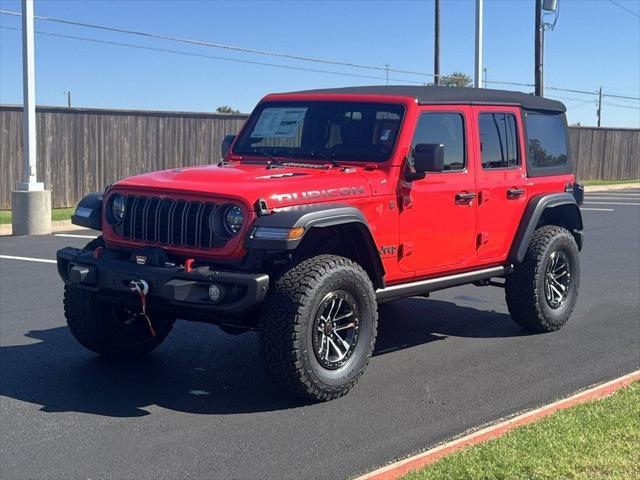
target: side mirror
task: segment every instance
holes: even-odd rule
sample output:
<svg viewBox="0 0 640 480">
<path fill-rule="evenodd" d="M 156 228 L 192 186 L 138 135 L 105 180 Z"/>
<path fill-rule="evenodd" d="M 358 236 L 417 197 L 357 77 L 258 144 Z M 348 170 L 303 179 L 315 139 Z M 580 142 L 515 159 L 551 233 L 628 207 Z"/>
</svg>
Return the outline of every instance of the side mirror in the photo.
<svg viewBox="0 0 640 480">
<path fill-rule="evenodd" d="M 427 172 L 442 172 L 444 169 L 444 145 L 440 144 L 418 144 L 414 147 L 413 160 L 413 166 L 416 172 L 407 172 L 407 180 L 416 180 L 424 178 Z"/>
<path fill-rule="evenodd" d="M 224 159 L 230 147 L 234 141 L 236 137 L 235 135 L 226 135 L 223 139 L 221 145 L 221 158 Z"/>
</svg>

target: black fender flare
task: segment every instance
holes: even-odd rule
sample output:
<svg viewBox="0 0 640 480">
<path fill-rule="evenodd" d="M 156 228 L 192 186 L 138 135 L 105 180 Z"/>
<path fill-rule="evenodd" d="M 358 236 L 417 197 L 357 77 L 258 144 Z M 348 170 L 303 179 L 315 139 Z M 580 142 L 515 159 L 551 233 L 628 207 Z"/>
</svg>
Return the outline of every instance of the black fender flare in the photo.
<svg viewBox="0 0 640 480">
<path fill-rule="evenodd" d="M 524 259 L 527 248 L 535 231 L 539 224 L 542 217 L 552 209 L 560 208 L 564 209 L 562 215 L 563 222 L 571 231 L 580 250 L 582 247 L 582 235 L 583 225 L 581 212 L 574 196 L 569 193 L 555 193 L 553 194 L 544 194 L 533 197 L 529 202 L 526 208 L 513 241 L 508 258 L 511 263 L 521 263 Z"/>
<path fill-rule="evenodd" d="M 77 206 L 75 211 L 71 218 L 71 222 L 76 225 L 96 230 L 101 231 L 102 209 L 103 198 L 104 196 L 103 192 L 96 192 L 85 195 Z"/>
<path fill-rule="evenodd" d="M 274 211 L 270 214 L 258 217 L 245 240 L 245 247 L 249 250 L 291 251 L 296 249 L 311 230 L 350 224 L 356 227 L 372 265 L 375 274 L 374 283 L 384 286 L 384 267 L 367 221 L 363 214 L 358 208 L 342 204 L 312 204 L 285 208 Z M 265 227 L 285 229 L 291 229 L 304 226 L 304 235 L 298 239 L 290 240 L 276 240 L 255 238 L 253 234 L 256 228 Z"/>
</svg>

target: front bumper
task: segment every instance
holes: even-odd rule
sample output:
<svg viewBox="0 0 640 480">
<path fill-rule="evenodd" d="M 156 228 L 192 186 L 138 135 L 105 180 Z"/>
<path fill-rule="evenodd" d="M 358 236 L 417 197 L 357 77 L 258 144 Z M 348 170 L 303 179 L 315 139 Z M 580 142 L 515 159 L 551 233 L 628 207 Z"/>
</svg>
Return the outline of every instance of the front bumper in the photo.
<svg viewBox="0 0 640 480">
<path fill-rule="evenodd" d="M 228 272 L 215 270 L 209 266 L 194 267 L 189 273 L 183 267 L 170 264 L 160 266 L 136 263 L 134 254 L 125 254 L 106 249 L 96 256 L 94 252 L 68 247 L 57 252 L 57 263 L 59 275 L 65 282 L 96 293 L 105 300 L 119 303 L 136 298 L 128 286 L 132 280 L 144 280 L 149 284 L 148 300 L 151 307 L 168 306 L 186 313 L 190 310 L 197 312 L 216 312 L 234 314 L 240 313 L 263 301 L 268 290 L 269 276 L 264 274 Z M 208 293 L 210 284 L 216 284 L 222 287 L 225 296 L 217 303 L 209 299 Z"/>
</svg>

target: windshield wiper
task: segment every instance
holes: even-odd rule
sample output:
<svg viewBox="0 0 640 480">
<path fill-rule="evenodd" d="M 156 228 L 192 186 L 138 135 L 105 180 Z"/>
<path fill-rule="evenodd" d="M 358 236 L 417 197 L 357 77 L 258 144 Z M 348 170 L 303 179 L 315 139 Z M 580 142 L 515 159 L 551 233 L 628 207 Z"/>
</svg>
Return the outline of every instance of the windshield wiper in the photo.
<svg viewBox="0 0 640 480">
<path fill-rule="evenodd" d="M 269 159 L 266 168 L 269 169 L 273 168 L 273 166 L 282 166 L 282 160 L 269 153 L 268 151 L 264 149 L 260 149 L 259 152 L 265 157 Z"/>
<path fill-rule="evenodd" d="M 341 168 L 341 164 L 335 159 L 335 154 L 329 155 L 321 152 L 313 151 L 308 151 L 310 152 L 305 152 L 304 155 L 307 155 L 313 158 L 314 157 L 318 157 L 323 159 L 327 161 L 333 165 L 335 167 Z"/>
</svg>

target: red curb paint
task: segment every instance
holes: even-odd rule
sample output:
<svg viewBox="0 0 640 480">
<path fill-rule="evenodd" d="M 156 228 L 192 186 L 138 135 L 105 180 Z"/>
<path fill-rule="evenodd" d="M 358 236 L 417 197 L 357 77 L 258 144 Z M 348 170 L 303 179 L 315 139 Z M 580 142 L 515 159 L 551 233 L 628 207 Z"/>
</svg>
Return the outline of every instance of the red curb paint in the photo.
<svg viewBox="0 0 640 480">
<path fill-rule="evenodd" d="M 498 438 L 514 428 L 531 423 L 564 409 L 596 399 L 603 398 L 636 381 L 640 381 L 640 370 L 578 393 L 566 398 L 483 429 L 411 457 L 381 468 L 357 478 L 356 480 L 395 480 L 413 471 L 434 463 L 445 456 L 473 445 Z"/>
</svg>

